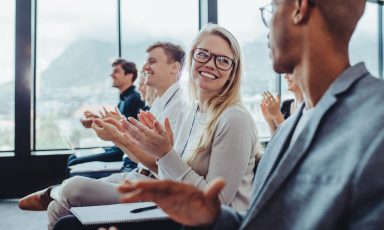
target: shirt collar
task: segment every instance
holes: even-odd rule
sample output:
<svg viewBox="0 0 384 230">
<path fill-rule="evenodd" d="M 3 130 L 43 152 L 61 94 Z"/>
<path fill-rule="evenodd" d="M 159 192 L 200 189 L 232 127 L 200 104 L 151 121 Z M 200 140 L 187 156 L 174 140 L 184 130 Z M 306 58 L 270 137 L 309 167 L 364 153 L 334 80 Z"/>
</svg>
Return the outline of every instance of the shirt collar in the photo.
<svg viewBox="0 0 384 230">
<path fill-rule="evenodd" d="M 123 100 L 135 90 L 135 86 L 133 85 L 131 86 L 124 91 L 122 91 L 124 92 L 120 94 L 120 100 Z"/>
<path fill-rule="evenodd" d="M 169 87 L 168 88 L 161 97 L 158 98 L 159 101 L 161 105 L 161 107 L 167 106 L 166 105 L 173 96 L 175 96 L 176 91 L 180 89 L 178 82 L 175 82 Z"/>
</svg>

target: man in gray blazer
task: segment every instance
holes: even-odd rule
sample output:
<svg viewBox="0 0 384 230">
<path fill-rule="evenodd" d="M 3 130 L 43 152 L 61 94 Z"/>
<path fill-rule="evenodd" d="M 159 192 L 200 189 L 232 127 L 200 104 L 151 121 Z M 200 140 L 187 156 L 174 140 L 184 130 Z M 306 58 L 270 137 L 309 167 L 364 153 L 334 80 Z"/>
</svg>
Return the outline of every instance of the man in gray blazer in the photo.
<svg viewBox="0 0 384 230">
<path fill-rule="evenodd" d="M 351 67 L 348 56 L 348 45 L 356 25 L 364 11 L 365 0 L 272 0 L 272 4 L 261 9 L 266 26 L 270 27 L 269 42 L 274 70 L 279 73 L 294 73 L 295 79 L 304 94 L 305 105 L 282 125 L 268 145 L 257 169 L 253 191 L 253 200 L 247 213 L 239 214 L 227 207 L 221 207 L 218 196 L 225 182 L 219 178 L 204 191 L 199 191 L 191 185 L 168 181 L 140 182 L 135 184 L 126 183 L 120 187 L 125 202 L 141 200 L 154 201 L 176 221 L 189 226 L 202 226 L 222 229 L 384 229 L 384 82 L 371 76 L 362 63 Z"/>
</svg>

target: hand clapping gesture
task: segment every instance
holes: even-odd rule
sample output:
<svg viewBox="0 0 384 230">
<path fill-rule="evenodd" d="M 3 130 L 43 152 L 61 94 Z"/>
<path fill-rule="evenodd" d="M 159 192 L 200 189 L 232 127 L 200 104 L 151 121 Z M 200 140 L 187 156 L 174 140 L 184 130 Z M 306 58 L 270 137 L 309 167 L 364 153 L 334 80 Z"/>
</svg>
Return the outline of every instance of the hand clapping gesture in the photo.
<svg viewBox="0 0 384 230">
<path fill-rule="evenodd" d="M 139 122 L 133 118 L 128 118 L 128 121 L 123 121 L 123 125 L 126 130 L 126 137 L 132 141 L 131 145 L 132 144 L 136 145 L 146 153 L 152 155 L 157 158 L 161 158 L 172 149 L 173 145 L 173 133 L 171 128 L 170 123 L 168 118 L 165 119 L 164 126 L 160 124 L 150 112 L 146 112 L 142 111 L 138 117 L 140 121 Z"/>
<path fill-rule="evenodd" d="M 262 103 L 265 107 L 271 116 L 274 117 L 278 115 L 279 115 L 280 111 L 280 99 L 279 97 L 275 97 L 268 91 L 263 93 L 263 99 Z"/>
<path fill-rule="evenodd" d="M 105 119 L 95 119 L 91 127 L 96 133 L 99 138 L 106 141 L 119 142 L 123 136 L 123 133 L 124 129 L 120 121 L 118 121 L 112 118 L 107 118 Z"/>
<path fill-rule="evenodd" d="M 262 101 L 260 105 L 261 111 L 263 116 L 267 122 L 272 134 L 276 131 L 277 127 L 284 121 L 284 117 L 280 111 L 280 97 L 276 97 L 276 98 L 269 92 L 264 92 Z"/>
<path fill-rule="evenodd" d="M 84 117 L 86 118 L 82 118 L 80 121 L 83 126 L 83 127 L 87 128 L 91 128 L 91 126 L 93 122 L 93 120 L 98 118 L 100 117 L 96 114 L 92 112 L 87 110 L 87 111 L 84 112 Z"/>
<path fill-rule="evenodd" d="M 110 118 L 115 120 L 118 121 L 122 119 L 126 119 L 125 118 L 120 112 L 116 106 L 114 109 L 114 111 L 109 111 L 104 107 L 103 106 L 103 111 L 100 111 L 101 117 L 102 118 Z"/>
</svg>

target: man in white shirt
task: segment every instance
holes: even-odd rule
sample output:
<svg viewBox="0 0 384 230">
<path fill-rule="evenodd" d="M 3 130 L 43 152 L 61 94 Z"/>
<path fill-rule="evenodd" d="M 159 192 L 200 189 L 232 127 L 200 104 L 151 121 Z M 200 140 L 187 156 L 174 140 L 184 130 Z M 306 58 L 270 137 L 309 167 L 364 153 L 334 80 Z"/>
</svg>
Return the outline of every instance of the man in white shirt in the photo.
<svg viewBox="0 0 384 230">
<path fill-rule="evenodd" d="M 173 131 L 175 128 L 176 122 L 182 106 L 182 93 L 179 85 L 177 81 L 182 69 L 185 55 L 181 48 L 170 43 L 166 42 L 157 42 L 150 46 L 146 51 L 148 54 L 146 62 L 143 67 L 146 75 L 145 84 L 150 86 L 156 89 L 156 97 L 150 109 L 150 111 L 158 120 L 163 122 L 167 116 Z M 143 164 L 139 163 L 136 171 L 140 174 L 147 176 L 152 176 L 152 173 Z"/>
<path fill-rule="evenodd" d="M 101 205 L 119 203 L 119 194 L 116 188 L 123 180 L 127 178 L 154 177 L 152 173 L 140 163 L 137 169 L 129 173 L 119 173 L 103 178 L 97 180 L 80 176 L 70 178 L 64 181 L 61 185 L 48 188 L 34 193 L 23 198 L 19 202 L 19 208 L 26 210 L 48 210 L 49 223 L 48 228 L 51 230 L 59 218 L 69 214 L 69 208 L 73 206 L 84 206 Z M 173 129 L 182 107 L 182 93 L 177 81 L 182 69 L 184 61 L 185 53 L 181 47 L 168 42 L 156 42 L 146 50 L 148 54 L 147 60 L 143 68 L 146 74 L 146 84 L 155 88 L 157 97 L 154 102 L 150 110 L 157 118 L 162 122 L 167 116 Z"/>
</svg>

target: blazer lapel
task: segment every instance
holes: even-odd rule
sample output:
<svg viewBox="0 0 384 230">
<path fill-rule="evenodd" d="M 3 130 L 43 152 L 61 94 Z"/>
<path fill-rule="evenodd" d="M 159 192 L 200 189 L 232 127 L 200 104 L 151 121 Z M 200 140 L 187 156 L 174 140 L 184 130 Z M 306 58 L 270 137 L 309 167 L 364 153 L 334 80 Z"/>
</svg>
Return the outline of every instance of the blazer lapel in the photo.
<svg viewBox="0 0 384 230">
<path fill-rule="evenodd" d="M 267 148 L 265 150 L 265 154 L 263 154 L 256 172 L 254 181 L 253 192 L 254 197 L 257 197 L 270 174 L 273 167 L 277 159 L 284 153 L 286 145 L 289 145 L 290 138 L 286 138 L 292 136 L 294 130 L 300 118 L 302 110 L 305 106 L 302 106 L 299 111 L 298 111 L 292 115 L 291 119 L 287 120 L 285 124 L 277 131 L 278 135 L 275 135 L 268 144 Z"/>
<path fill-rule="evenodd" d="M 297 165 L 302 157 L 306 154 L 309 147 L 313 140 L 314 136 L 323 116 L 328 110 L 336 101 L 335 95 L 331 95 L 331 97 L 329 97 L 321 103 L 319 103 L 311 117 L 306 126 L 298 137 L 296 141 L 291 148 L 284 153 L 284 149 L 281 150 L 283 155 L 280 161 L 275 169 L 270 174 L 266 179 L 265 183 L 258 191 L 256 198 L 253 203 L 250 209 L 250 216 L 245 219 L 243 226 L 246 226 L 259 212 L 263 207 L 275 193 L 287 178 L 293 170 Z M 295 128 L 297 123 L 293 123 L 291 128 Z M 290 137 L 284 136 L 288 140 L 292 139 Z M 289 145 L 284 144 L 287 149 Z M 279 134 L 283 135 L 285 133 L 279 133 Z"/>
</svg>

